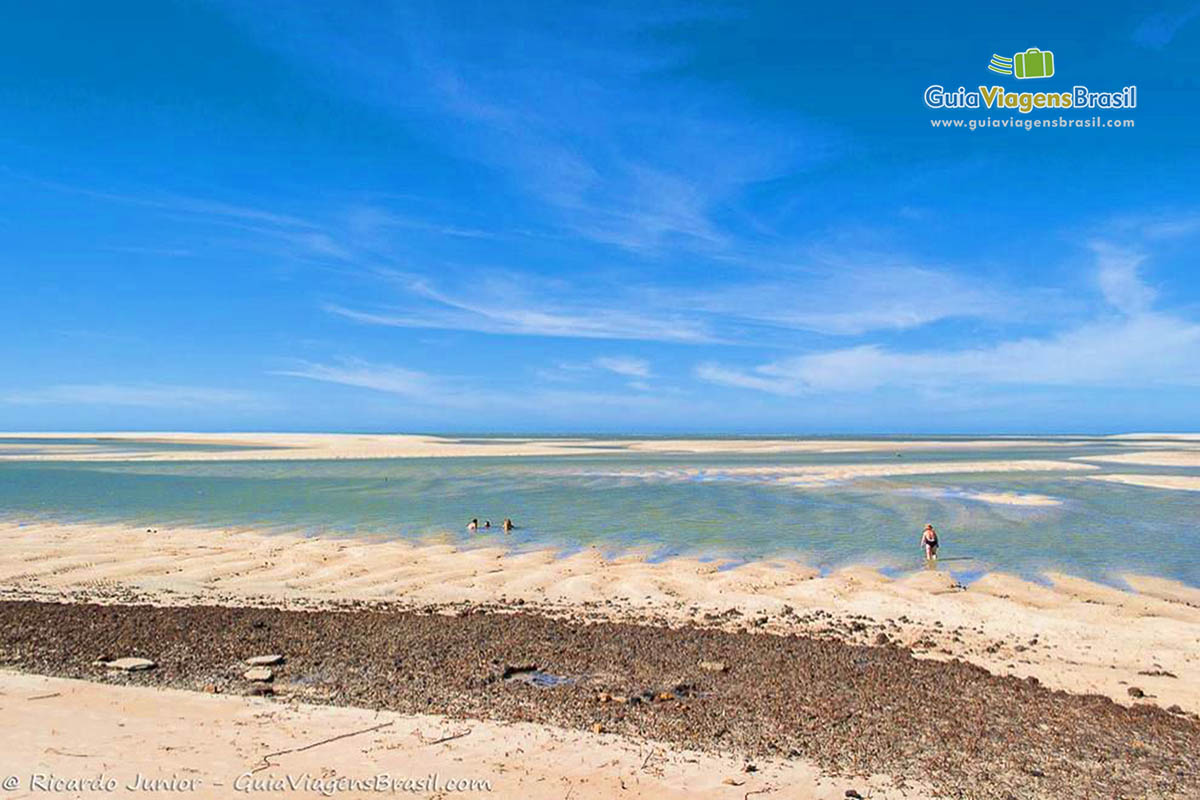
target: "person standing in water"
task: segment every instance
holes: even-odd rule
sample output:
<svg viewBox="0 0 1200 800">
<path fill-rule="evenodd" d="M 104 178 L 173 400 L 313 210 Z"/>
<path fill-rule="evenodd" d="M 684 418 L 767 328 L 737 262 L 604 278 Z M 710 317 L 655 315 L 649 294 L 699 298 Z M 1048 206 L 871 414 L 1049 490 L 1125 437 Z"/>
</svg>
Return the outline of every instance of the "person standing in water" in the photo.
<svg viewBox="0 0 1200 800">
<path fill-rule="evenodd" d="M 474 518 L 468 523 L 467 528 L 468 532 L 475 532 L 478 528 L 478 522 L 477 518 Z"/>
<path fill-rule="evenodd" d="M 510 518 L 505 518 L 502 526 L 505 533 L 509 533 L 513 530 L 515 526 Z"/>
<path fill-rule="evenodd" d="M 925 558 L 927 562 L 936 561 L 939 544 L 938 536 L 935 530 L 931 524 L 927 524 L 924 529 L 922 535 L 922 542 L 925 552 Z"/>
</svg>

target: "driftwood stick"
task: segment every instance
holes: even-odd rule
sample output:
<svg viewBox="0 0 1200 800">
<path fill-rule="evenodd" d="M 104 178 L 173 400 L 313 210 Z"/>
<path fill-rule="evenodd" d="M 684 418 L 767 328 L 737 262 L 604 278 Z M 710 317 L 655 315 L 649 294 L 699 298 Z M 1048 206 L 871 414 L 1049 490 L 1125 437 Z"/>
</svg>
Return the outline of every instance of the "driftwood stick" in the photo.
<svg viewBox="0 0 1200 800">
<path fill-rule="evenodd" d="M 473 732 L 471 728 L 455 734 L 442 737 L 438 739 L 423 743 L 427 745 L 434 745 L 465 737 Z"/>
<path fill-rule="evenodd" d="M 306 751 L 325 744 L 392 726 L 394 722 L 388 722 L 376 726 L 331 737 L 299 747 L 273 752 L 263 756 L 261 765 L 251 771 L 256 772 L 275 766 L 269 762 L 270 758 L 287 754 Z"/>
</svg>

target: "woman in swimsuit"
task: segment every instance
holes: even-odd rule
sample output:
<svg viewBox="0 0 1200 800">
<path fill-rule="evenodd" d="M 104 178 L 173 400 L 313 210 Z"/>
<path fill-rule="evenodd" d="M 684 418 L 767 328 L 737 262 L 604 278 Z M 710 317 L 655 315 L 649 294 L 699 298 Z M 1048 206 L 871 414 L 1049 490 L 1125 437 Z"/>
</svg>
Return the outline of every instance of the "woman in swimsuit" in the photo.
<svg viewBox="0 0 1200 800">
<path fill-rule="evenodd" d="M 926 561 L 936 561 L 939 543 L 937 534 L 932 525 L 928 523 L 924 529 L 922 536 L 922 543 L 924 547 Z"/>
</svg>

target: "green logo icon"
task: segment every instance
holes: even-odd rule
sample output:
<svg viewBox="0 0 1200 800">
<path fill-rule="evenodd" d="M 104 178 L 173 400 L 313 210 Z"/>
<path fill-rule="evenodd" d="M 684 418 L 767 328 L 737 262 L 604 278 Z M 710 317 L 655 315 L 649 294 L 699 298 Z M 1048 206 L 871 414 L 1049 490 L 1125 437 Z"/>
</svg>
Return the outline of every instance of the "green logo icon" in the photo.
<svg viewBox="0 0 1200 800">
<path fill-rule="evenodd" d="M 1036 48 L 1030 48 L 1022 53 L 1017 53 L 1011 58 L 994 54 L 989 62 L 988 69 L 994 72 L 1007 75 L 1014 75 L 1019 79 L 1045 78 L 1053 76 L 1055 72 L 1054 63 L 1054 54 L 1050 51 L 1043 51 Z"/>
<path fill-rule="evenodd" d="M 1011 75 L 1013 71 L 1013 59 L 995 54 L 994 53 L 988 66 L 989 70 L 1002 74 Z"/>
</svg>

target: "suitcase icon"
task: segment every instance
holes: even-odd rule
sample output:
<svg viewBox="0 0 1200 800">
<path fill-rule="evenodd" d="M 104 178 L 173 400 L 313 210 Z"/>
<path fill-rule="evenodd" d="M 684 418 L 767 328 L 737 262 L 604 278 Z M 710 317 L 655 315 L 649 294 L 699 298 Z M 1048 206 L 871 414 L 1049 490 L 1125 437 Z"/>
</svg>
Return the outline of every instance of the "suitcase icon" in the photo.
<svg viewBox="0 0 1200 800">
<path fill-rule="evenodd" d="M 1042 51 L 1037 48 L 1030 48 L 1023 53 L 1015 53 L 1014 58 L 1014 74 L 1018 79 L 1041 78 L 1054 76 L 1054 59 L 1052 51 Z"/>
</svg>

